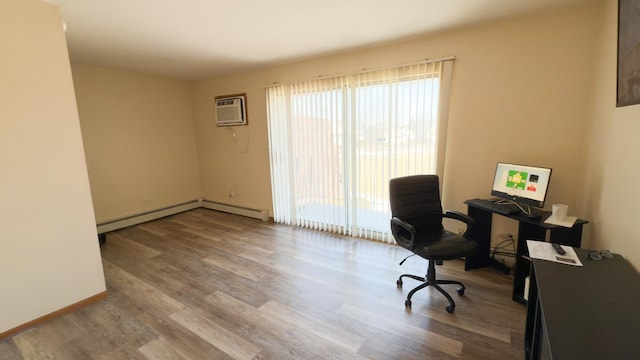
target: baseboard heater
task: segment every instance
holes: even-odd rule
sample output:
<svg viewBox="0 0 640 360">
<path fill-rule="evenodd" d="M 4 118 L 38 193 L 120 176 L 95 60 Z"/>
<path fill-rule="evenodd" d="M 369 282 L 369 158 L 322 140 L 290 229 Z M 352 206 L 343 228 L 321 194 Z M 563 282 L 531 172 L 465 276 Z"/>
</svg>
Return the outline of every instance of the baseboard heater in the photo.
<svg viewBox="0 0 640 360">
<path fill-rule="evenodd" d="M 264 209 L 256 209 L 221 203 L 208 200 L 205 199 L 202 204 L 202 207 L 210 209 L 229 213 L 262 220 L 263 221 L 269 221 L 269 214 L 268 210 Z"/>
<path fill-rule="evenodd" d="M 139 224 L 150 221 L 180 213 L 201 207 L 201 202 L 197 200 L 193 200 L 188 202 L 151 211 L 114 220 L 97 224 L 97 230 L 98 234 L 101 234 Z"/>
</svg>

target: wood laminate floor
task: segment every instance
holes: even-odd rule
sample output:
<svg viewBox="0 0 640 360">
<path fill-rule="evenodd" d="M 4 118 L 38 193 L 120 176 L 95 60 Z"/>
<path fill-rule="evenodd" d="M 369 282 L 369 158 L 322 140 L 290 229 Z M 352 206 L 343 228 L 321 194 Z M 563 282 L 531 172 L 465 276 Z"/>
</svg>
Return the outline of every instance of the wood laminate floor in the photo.
<svg viewBox="0 0 640 360">
<path fill-rule="evenodd" d="M 0 359 L 356 359 L 519 359 L 523 357 L 523 338 L 525 307 L 511 300 L 512 278 L 488 268 L 464 272 L 464 261 L 449 261 L 437 268 L 438 277 L 463 280 L 468 289 L 463 297 L 458 296 L 452 286 L 447 286 L 457 305 L 453 315 L 445 311 L 446 299 L 433 288 L 424 289 L 413 296 L 413 309 L 406 311 L 404 305 L 406 293 L 419 284 L 411 279 L 404 280 L 404 290 L 396 287 L 397 277 L 403 273 L 425 274 L 427 261 L 412 256 L 401 267 L 397 263 L 410 253 L 396 246 L 275 224 L 204 209 L 199 209 L 110 233 L 101 249 L 109 298 L 98 303 L 45 323 L 33 329 L 0 341 Z"/>
</svg>

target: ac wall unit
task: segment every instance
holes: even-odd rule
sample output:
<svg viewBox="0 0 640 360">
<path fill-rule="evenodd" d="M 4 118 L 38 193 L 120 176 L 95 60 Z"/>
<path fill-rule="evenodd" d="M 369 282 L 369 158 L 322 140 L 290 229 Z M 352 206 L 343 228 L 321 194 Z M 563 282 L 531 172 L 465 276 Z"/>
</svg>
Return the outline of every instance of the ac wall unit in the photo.
<svg viewBox="0 0 640 360">
<path fill-rule="evenodd" d="M 216 116 L 216 126 L 230 126 L 247 125 L 246 97 L 245 93 L 237 95 L 219 96 L 215 98 Z"/>
</svg>

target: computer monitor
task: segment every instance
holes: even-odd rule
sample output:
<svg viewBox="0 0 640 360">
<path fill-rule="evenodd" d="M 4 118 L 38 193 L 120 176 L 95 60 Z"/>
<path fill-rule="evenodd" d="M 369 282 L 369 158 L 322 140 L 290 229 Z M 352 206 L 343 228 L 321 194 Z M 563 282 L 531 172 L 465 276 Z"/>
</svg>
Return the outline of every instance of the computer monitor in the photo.
<svg viewBox="0 0 640 360">
<path fill-rule="evenodd" d="M 529 166 L 498 162 L 495 173 L 491 195 L 503 199 L 515 202 L 515 203 L 539 208 L 543 208 L 547 192 L 552 170 L 551 168 Z"/>
</svg>

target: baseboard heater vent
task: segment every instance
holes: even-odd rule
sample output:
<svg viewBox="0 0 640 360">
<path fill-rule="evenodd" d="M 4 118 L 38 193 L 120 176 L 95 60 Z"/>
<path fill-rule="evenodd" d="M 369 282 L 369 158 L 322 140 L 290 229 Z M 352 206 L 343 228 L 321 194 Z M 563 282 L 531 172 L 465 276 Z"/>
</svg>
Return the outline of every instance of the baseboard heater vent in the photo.
<svg viewBox="0 0 640 360">
<path fill-rule="evenodd" d="M 248 217 L 259 219 L 263 221 L 269 221 L 269 214 L 268 210 L 264 209 L 256 209 L 250 208 L 227 204 L 211 201 L 205 199 L 202 204 L 202 207 L 214 210 L 230 213 L 243 216 Z"/>
<path fill-rule="evenodd" d="M 98 234 L 101 234 L 139 224 L 150 221 L 180 213 L 201 207 L 200 201 L 196 200 L 155 210 L 118 219 L 97 224 L 97 230 Z"/>
</svg>

